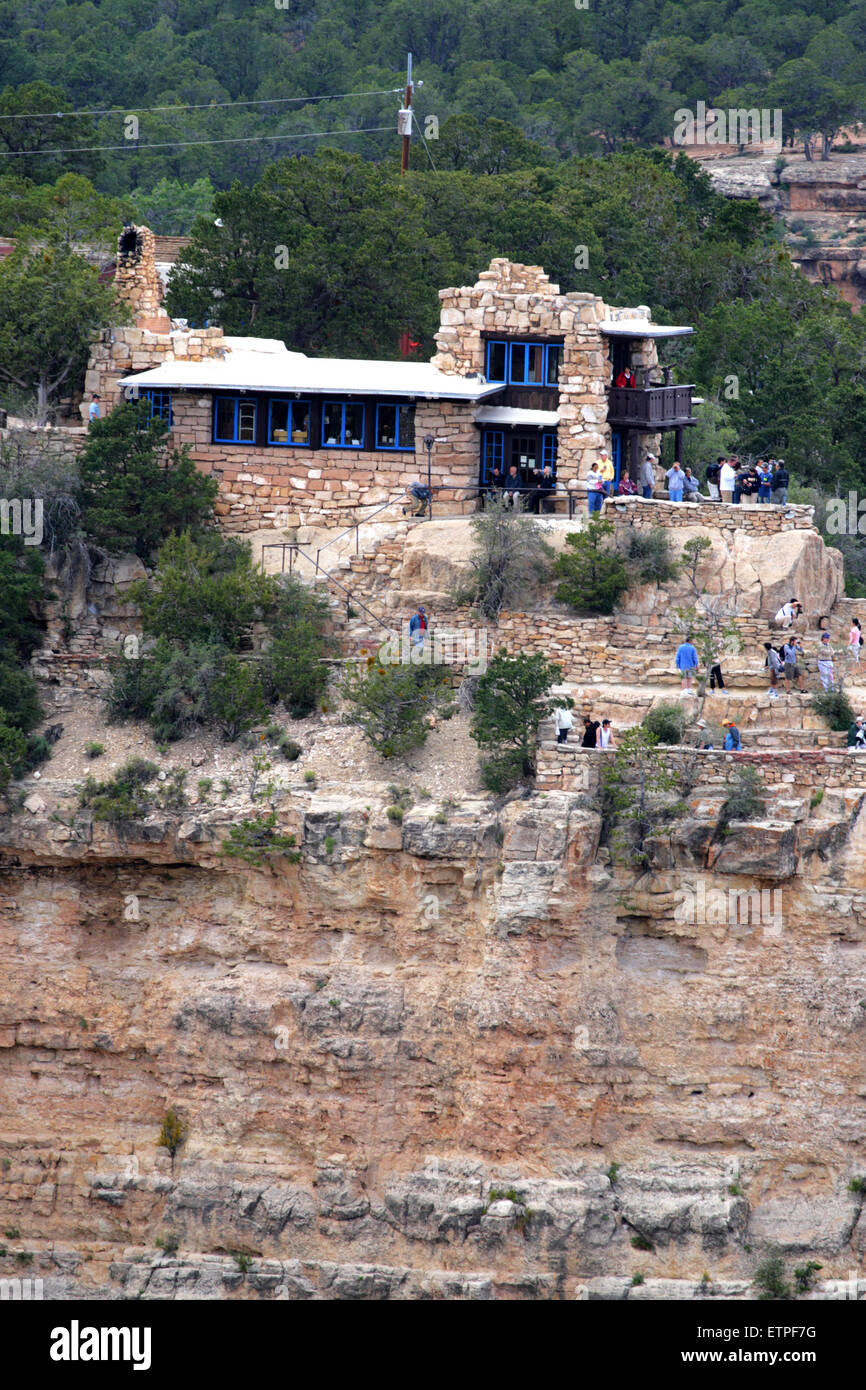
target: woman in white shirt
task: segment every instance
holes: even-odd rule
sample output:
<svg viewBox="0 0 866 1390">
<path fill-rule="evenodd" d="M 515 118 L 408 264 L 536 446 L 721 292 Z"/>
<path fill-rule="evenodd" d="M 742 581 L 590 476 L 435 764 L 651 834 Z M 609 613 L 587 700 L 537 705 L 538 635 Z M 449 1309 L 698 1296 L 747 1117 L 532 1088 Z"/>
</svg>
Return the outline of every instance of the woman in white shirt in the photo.
<svg viewBox="0 0 866 1390">
<path fill-rule="evenodd" d="M 597 735 L 597 748 L 612 748 L 615 746 L 613 736 L 613 731 L 609 719 L 604 719 L 599 727 Z"/>
<path fill-rule="evenodd" d="M 734 490 L 736 482 L 736 472 L 727 459 L 721 466 L 719 481 L 722 502 L 732 503 Z"/>
</svg>

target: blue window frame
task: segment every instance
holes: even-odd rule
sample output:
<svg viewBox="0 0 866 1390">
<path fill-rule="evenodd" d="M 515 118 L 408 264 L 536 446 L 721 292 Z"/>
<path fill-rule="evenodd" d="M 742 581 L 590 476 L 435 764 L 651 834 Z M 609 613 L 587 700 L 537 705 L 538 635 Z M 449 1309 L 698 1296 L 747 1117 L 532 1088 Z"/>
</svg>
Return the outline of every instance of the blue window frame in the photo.
<svg viewBox="0 0 866 1390">
<path fill-rule="evenodd" d="M 322 446 L 327 447 L 354 448 L 359 449 L 364 447 L 365 413 L 364 403 L 355 402 L 325 402 L 322 414 Z"/>
<path fill-rule="evenodd" d="M 504 455 L 504 431 L 486 431 L 482 432 L 482 470 L 481 477 L 483 485 L 491 482 L 493 468 L 497 466 L 502 474 Z"/>
<path fill-rule="evenodd" d="M 552 434 L 546 434 L 542 436 L 542 467 L 549 466 L 555 472 L 558 452 L 558 435 L 554 433 Z"/>
<path fill-rule="evenodd" d="M 214 407 L 214 440 L 218 442 L 256 443 L 257 403 L 255 398 L 237 397 L 217 397 Z"/>
<path fill-rule="evenodd" d="M 526 341 L 488 340 L 487 345 L 486 377 L 489 382 L 500 382 L 518 385 L 558 386 L 561 345 Z"/>
<path fill-rule="evenodd" d="M 148 401 L 150 405 L 150 419 L 157 418 L 163 420 L 169 428 L 172 423 L 171 392 L 150 388 L 141 388 L 139 395 L 139 399 Z"/>
<path fill-rule="evenodd" d="M 384 450 L 415 450 L 415 429 L 414 425 L 415 409 L 414 405 L 398 405 L 378 404 L 376 410 L 376 448 Z"/>
<path fill-rule="evenodd" d="M 280 447 L 309 447 L 311 443 L 310 429 L 311 409 L 309 401 L 284 398 L 274 398 L 268 401 L 268 444 Z"/>
</svg>

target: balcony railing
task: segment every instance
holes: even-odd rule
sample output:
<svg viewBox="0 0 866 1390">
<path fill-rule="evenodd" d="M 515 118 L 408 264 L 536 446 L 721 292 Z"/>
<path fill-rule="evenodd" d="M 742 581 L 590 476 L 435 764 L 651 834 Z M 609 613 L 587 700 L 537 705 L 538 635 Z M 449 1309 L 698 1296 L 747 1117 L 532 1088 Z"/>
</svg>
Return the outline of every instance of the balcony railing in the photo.
<svg viewBox="0 0 866 1390">
<path fill-rule="evenodd" d="M 671 385 L 645 388 L 630 388 L 614 387 L 608 388 L 608 424 L 615 427 L 626 427 L 653 430 L 696 423 L 692 405 L 692 385 Z"/>
</svg>

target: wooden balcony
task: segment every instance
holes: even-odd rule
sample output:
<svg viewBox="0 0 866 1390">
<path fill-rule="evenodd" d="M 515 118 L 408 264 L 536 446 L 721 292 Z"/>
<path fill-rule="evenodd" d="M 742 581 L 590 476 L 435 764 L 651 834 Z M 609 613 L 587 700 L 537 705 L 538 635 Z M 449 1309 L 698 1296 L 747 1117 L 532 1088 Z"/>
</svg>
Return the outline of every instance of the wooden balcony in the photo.
<svg viewBox="0 0 866 1390">
<path fill-rule="evenodd" d="M 627 428 L 653 432 L 697 423 L 692 408 L 692 385 L 669 385 L 644 388 L 608 388 L 608 424 L 614 428 Z"/>
</svg>

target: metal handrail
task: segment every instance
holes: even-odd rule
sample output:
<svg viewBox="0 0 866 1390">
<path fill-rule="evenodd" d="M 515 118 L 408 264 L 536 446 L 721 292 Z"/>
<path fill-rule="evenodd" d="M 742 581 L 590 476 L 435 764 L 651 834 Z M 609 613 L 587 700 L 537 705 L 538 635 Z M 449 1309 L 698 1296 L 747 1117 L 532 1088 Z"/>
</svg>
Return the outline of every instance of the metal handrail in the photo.
<svg viewBox="0 0 866 1390">
<path fill-rule="evenodd" d="M 266 543 L 261 549 L 281 548 L 283 552 L 283 564 L 280 572 L 285 574 L 285 551 L 296 552 L 310 563 L 316 572 L 320 572 L 328 583 L 332 584 L 346 596 L 347 618 L 349 605 L 357 605 L 390 636 L 397 635 L 394 629 L 390 627 L 382 620 L 361 600 L 351 591 L 334 578 L 332 574 L 323 568 L 318 561 L 318 557 L 314 558 L 311 553 L 307 553 L 298 542 L 282 542 L 280 543 Z M 293 565 L 290 560 L 289 574 L 293 573 Z M 264 554 L 262 554 L 262 570 L 264 573 Z"/>
</svg>

